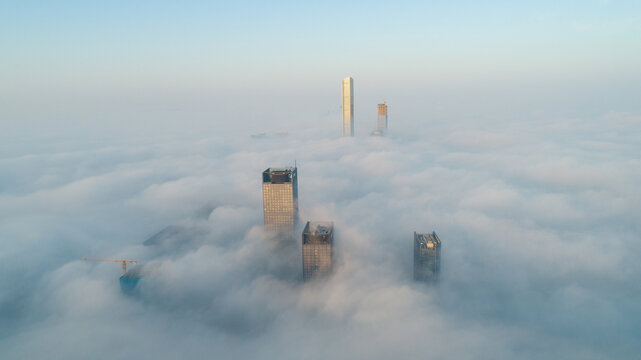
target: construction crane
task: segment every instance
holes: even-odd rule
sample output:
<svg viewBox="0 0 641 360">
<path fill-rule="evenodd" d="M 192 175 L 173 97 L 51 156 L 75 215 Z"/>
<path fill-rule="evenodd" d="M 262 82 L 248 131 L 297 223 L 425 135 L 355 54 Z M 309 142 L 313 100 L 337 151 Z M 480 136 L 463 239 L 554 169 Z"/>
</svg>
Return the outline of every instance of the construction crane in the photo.
<svg viewBox="0 0 641 360">
<path fill-rule="evenodd" d="M 133 264 L 133 265 L 137 264 L 137 261 L 124 259 L 110 259 L 96 258 L 92 258 L 82 257 L 81 260 L 98 261 L 114 262 L 118 262 L 122 263 L 123 274 L 126 273 L 126 264 L 129 263 Z"/>
</svg>

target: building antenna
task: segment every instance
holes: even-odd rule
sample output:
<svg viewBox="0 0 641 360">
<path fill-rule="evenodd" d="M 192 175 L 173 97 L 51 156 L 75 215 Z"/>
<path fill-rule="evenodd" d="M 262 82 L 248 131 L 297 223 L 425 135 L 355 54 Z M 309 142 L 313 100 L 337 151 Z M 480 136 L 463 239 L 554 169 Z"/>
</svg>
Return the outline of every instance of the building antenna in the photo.
<svg viewBox="0 0 641 360">
<path fill-rule="evenodd" d="M 297 168 L 297 163 L 295 158 L 295 164 L 294 168 Z"/>
</svg>

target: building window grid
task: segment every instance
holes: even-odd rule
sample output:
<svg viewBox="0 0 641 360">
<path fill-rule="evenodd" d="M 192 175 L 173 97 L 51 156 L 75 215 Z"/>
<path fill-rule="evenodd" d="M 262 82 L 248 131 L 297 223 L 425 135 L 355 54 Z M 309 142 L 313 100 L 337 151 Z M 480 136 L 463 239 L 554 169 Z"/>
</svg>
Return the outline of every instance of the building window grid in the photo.
<svg viewBox="0 0 641 360">
<path fill-rule="evenodd" d="M 277 229 L 283 227 L 292 227 L 295 222 L 296 203 L 294 197 L 292 183 L 279 184 L 263 183 L 264 208 L 265 224 L 268 229 Z"/>
<path fill-rule="evenodd" d="M 331 269 L 332 259 L 332 244 L 303 244 L 303 264 L 304 278 L 309 279 L 318 273 L 327 271 Z"/>
</svg>

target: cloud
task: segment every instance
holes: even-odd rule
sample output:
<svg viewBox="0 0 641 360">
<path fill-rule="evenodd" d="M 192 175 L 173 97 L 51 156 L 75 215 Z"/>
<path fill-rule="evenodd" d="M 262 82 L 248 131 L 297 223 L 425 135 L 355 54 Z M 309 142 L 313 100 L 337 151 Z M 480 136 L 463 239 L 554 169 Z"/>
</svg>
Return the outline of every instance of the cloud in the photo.
<svg viewBox="0 0 641 360">
<path fill-rule="evenodd" d="M 53 151 L 2 159 L 4 172 L 15 174 L 2 184 L 0 196 L 0 287 L 0 358 L 200 358 L 204 357 L 286 359 L 428 357 L 440 359 L 553 358 L 584 359 L 629 358 L 637 355 L 641 293 L 637 287 L 641 246 L 638 241 L 641 195 L 638 147 L 620 155 L 607 144 L 630 143 L 630 134 L 607 132 L 608 123 L 622 117 L 610 114 L 581 126 L 568 138 L 568 128 L 522 123 L 518 129 L 459 130 L 453 123 L 427 144 L 422 138 L 393 133 L 386 138 L 322 139 L 298 135 L 254 141 L 250 137 L 186 139 L 170 143 L 151 139 L 144 144 L 120 140 L 117 145 L 80 151 Z M 333 220 L 336 227 L 336 261 L 332 277 L 309 283 L 301 282 L 300 239 L 286 244 L 263 232 L 260 172 L 270 166 L 291 165 L 297 159 L 302 220 Z M 412 232 L 436 231 L 443 242 L 443 275 L 437 287 L 412 282 Z M 80 261 L 81 256 L 133 258 L 148 270 L 133 296 L 124 294 L 118 286 L 119 264 Z"/>
<path fill-rule="evenodd" d="M 456 131 L 452 133 L 445 138 L 445 142 L 462 149 L 471 150 L 477 150 L 479 151 L 495 149 L 509 146 L 515 144 L 515 139 L 506 134 L 499 133 L 480 130 L 467 130 L 463 131 Z"/>
<path fill-rule="evenodd" d="M 637 115 L 626 112 L 616 112 L 612 111 L 603 115 L 603 119 L 607 122 L 620 127 L 637 126 L 641 123 L 641 115 Z"/>
</svg>

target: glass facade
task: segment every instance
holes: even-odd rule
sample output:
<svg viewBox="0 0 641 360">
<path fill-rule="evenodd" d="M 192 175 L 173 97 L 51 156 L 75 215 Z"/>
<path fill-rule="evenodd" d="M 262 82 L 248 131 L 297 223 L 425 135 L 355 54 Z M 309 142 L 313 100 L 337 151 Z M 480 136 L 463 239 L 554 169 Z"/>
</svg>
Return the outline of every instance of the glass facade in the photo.
<svg viewBox="0 0 641 360">
<path fill-rule="evenodd" d="M 342 109 L 343 131 L 343 136 L 354 136 L 354 111 L 353 82 L 353 78 L 349 77 L 342 80 Z"/>
<path fill-rule="evenodd" d="M 333 222 L 307 222 L 302 235 L 303 280 L 307 281 L 317 276 L 327 274 L 331 271 L 333 258 Z"/>
<path fill-rule="evenodd" d="M 419 234 L 415 232 L 414 235 L 414 279 L 418 281 L 431 282 L 437 281 L 440 271 L 441 242 L 435 232 L 431 234 Z"/>
<path fill-rule="evenodd" d="M 264 215 L 264 222 L 266 230 L 271 231 L 293 233 L 298 217 L 298 200 L 297 177 L 297 168 L 287 167 L 285 168 L 268 168 L 263 173 L 263 193 Z"/>
<path fill-rule="evenodd" d="M 377 123 L 377 130 L 384 132 L 387 130 L 388 126 L 388 108 L 386 104 L 385 103 L 383 104 L 378 104 L 377 107 L 378 120 Z"/>
</svg>

